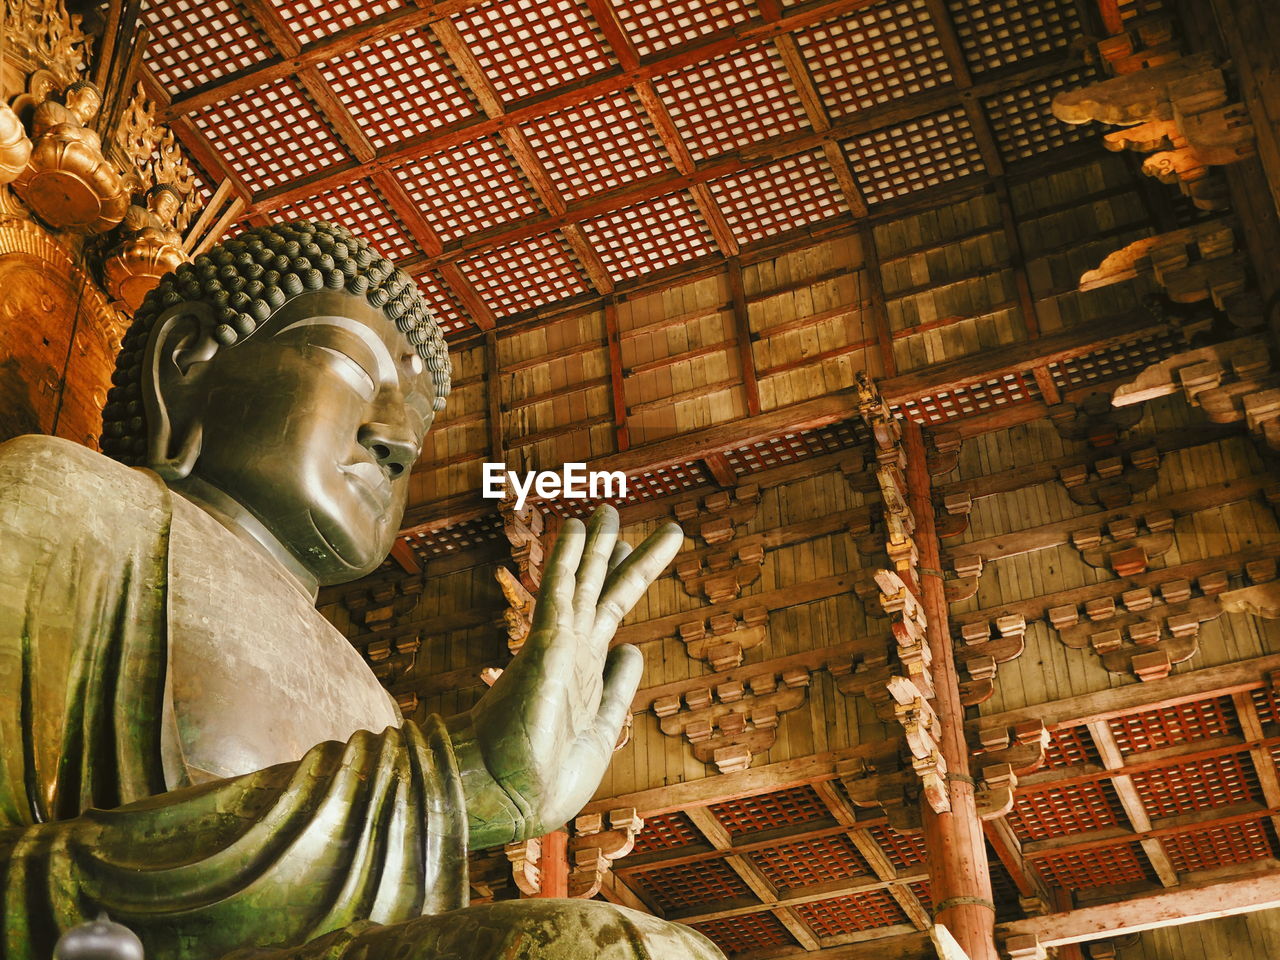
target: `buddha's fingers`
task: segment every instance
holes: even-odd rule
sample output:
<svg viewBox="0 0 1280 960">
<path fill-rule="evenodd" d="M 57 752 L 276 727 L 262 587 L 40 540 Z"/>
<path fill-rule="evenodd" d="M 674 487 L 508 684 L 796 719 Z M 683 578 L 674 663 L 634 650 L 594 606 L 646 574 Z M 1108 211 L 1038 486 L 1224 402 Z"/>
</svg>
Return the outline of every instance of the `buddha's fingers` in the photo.
<svg viewBox="0 0 1280 960">
<path fill-rule="evenodd" d="M 586 540 L 585 529 L 581 521 L 573 518 L 566 521 L 560 530 L 547 565 L 537 600 L 532 626 L 531 635 L 545 635 L 546 642 L 550 640 L 559 628 L 571 626 L 577 571 Z"/>
<path fill-rule="evenodd" d="M 629 644 L 624 644 L 610 650 L 605 664 L 603 691 L 595 723 L 595 731 L 600 742 L 605 748 L 606 761 L 616 743 L 640 682 L 644 667 L 643 656 L 637 648 Z"/>
<path fill-rule="evenodd" d="M 667 523 L 653 533 L 608 575 L 598 605 L 591 646 L 598 649 L 605 647 L 613 636 L 620 621 L 630 610 L 645 591 L 661 574 L 682 546 L 684 538 L 681 528 L 673 523 Z"/>
<path fill-rule="evenodd" d="M 608 570 L 610 573 L 628 556 L 634 551 L 630 544 L 623 540 L 619 539 L 615 544 L 612 554 L 609 559 Z"/>
<path fill-rule="evenodd" d="M 573 599 L 575 635 L 584 637 L 589 634 L 595 615 L 596 604 L 609 569 L 609 563 L 618 539 L 619 521 L 617 511 L 611 506 L 605 505 L 596 509 L 587 526 L 585 544 L 576 577 L 576 590 Z"/>
</svg>

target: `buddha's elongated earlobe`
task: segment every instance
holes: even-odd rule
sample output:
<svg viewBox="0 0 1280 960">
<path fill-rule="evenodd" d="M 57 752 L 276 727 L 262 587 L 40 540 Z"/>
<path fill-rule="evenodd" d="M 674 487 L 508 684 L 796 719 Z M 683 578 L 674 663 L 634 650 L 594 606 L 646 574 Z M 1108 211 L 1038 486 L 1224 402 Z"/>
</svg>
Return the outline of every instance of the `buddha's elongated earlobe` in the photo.
<svg viewBox="0 0 1280 960">
<path fill-rule="evenodd" d="M 146 414 L 147 466 L 167 481 L 180 480 L 190 475 L 201 452 L 203 432 L 203 411 L 198 388 L 219 346 L 213 335 L 216 324 L 212 309 L 205 303 L 193 302 L 176 305 L 159 318 L 152 330 L 143 357 L 142 398 Z"/>
</svg>

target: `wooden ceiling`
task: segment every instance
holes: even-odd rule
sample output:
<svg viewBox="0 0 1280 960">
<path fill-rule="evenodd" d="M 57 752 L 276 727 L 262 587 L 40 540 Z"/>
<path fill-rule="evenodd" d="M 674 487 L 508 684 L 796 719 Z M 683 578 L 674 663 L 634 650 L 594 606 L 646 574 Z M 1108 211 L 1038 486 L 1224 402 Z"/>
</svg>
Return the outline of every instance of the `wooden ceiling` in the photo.
<svg viewBox="0 0 1280 960">
<path fill-rule="evenodd" d="M 170 0 L 150 5 L 147 66 L 169 118 L 211 178 L 229 177 L 255 220 L 304 216 L 337 219 L 362 232 L 414 274 L 453 338 L 629 289 L 874 214 L 949 184 L 988 179 L 1084 137 L 1049 115 L 1051 95 L 1093 77 L 1072 41 L 1089 32 L 1093 4 L 1069 0 L 820 0 L 517 0 L 357 3 L 331 0 Z M 1127 17 L 1158 8 L 1158 0 L 1120 4 Z"/>
</svg>

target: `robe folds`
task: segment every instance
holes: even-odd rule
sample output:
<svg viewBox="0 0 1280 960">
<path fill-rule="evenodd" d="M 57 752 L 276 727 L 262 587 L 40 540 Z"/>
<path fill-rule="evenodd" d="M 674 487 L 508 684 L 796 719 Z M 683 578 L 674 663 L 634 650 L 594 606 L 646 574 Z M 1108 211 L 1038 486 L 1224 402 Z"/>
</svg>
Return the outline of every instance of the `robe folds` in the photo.
<svg viewBox="0 0 1280 960">
<path fill-rule="evenodd" d="M 155 474 L 121 467 L 65 441 L 23 436 L 0 446 L 0 930 L 0 956 L 7 960 L 47 959 L 60 932 L 103 911 L 138 932 L 153 960 L 206 960 L 240 948 L 298 944 L 361 921 L 390 923 L 465 906 L 467 818 L 460 778 L 447 734 L 438 718 L 314 746 L 301 760 L 206 784 L 187 785 L 168 687 L 168 542 L 172 511 L 171 494 Z M 68 460 L 80 466 L 95 460 L 104 468 L 68 470 Z"/>
</svg>

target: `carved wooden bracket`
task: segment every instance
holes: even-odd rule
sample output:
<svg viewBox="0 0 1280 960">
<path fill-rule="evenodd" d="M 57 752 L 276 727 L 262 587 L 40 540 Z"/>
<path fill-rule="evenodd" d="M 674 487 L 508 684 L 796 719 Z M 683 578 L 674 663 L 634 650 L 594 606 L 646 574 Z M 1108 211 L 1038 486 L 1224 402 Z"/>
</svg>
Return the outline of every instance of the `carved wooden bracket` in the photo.
<svg viewBox="0 0 1280 960">
<path fill-rule="evenodd" d="M 922 828 L 920 803 L 921 779 L 913 769 L 874 770 L 862 759 L 840 761 L 836 766 L 837 775 L 845 787 L 851 802 L 859 808 L 880 810 L 887 819 L 891 827 L 899 833 L 910 834 L 918 833 Z"/>
<path fill-rule="evenodd" d="M 1009 814 L 1014 806 L 1018 777 L 1009 764 L 991 764 L 982 766 L 975 794 L 978 815 L 983 820 L 994 820 Z"/>
<path fill-rule="evenodd" d="M 419 704 L 419 698 L 417 693 L 413 692 L 403 692 L 393 695 L 404 717 L 411 717 L 416 711 Z"/>
<path fill-rule="evenodd" d="M 1209 176 L 1209 167 L 1233 163 L 1254 154 L 1254 131 L 1243 104 L 1229 102 L 1225 77 L 1209 55 L 1202 54 L 1169 61 L 1160 55 L 1158 64 L 1077 90 L 1061 93 L 1053 99 L 1053 113 L 1062 121 L 1077 124 L 1095 120 L 1123 127 L 1103 138 L 1108 150 L 1132 150 L 1149 154 L 1142 172 L 1165 183 L 1177 185 L 1200 209 L 1220 209 L 1228 203 L 1221 183 Z M 1132 37 L 1123 36 L 1109 40 L 1103 55 L 1118 58 L 1137 47 Z M 1139 38 L 1139 42 L 1162 46 L 1168 40 L 1168 30 Z"/>
<path fill-rule="evenodd" d="M 542 539 L 545 527 L 545 516 L 536 506 L 527 503 L 522 509 L 516 510 L 514 497 L 502 500 L 499 509 L 503 525 L 503 532 L 511 547 L 511 555 L 516 564 L 520 583 L 530 592 L 536 591 L 540 584 L 545 554 Z"/>
<path fill-rule="evenodd" d="M 999 665 L 1020 657 L 1025 648 L 1026 619 L 1020 615 L 1004 615 L 991 620 L 974 621 L 960 625 L 958 643 L 955 648 L 955 658 L 961 670 L 968 674 L 969 679 L 961 683 L 961 702 L 968 707 L 988 700 L 994 694 L 994 681 Z"/>
<path fill-rule="evenodd" d="M 1115 455 L 1095 458 L 1089 463 L 1074 464 L 1059 471 L 1059 478 L 1075 503 L 1083 505 L 1095 504 L 1109 510 L 1132 503 L 1135 494 L 1150 489 L 1157 482 L 1160 457 L 1158 449 L 1152 446 L 1132 451 L 1127 456 Z"/>
<path fill-rule="evenodd" d="M 500 564 L 495 569 L 495 576 L 507 602 L 507 607 L 503 612 L 503 618 L 507 633 L 507 647 L 512 654 L 519 653 L 530 631 L 536 599 L 520 579 L 506 567 Z"/>
<path fill-rule="evenodd" d="M 1107 447 L 1119 441 L 1122 435 L 1138 423 L 1142 416 L 1141 408 L 1117 408 L 1112 404 L 1110 394 L 1101 392 L 1091 394 L 1078 404 L 1064 403 L 1055 405 L 1049 409 L 1049 416 L 1060 436 L 1064 439 L 1083 441 L 1095 448 Z"/>
<path fill-rule="evenodd" d="M 1011 773 L 1016 776 L 1025 776 L 1041 768 L 1045 762 L 1047 748 L 1051 740 L 1051 734 L 1041 720 L 1030 720 L 1016 724 L 1012 727 L 998 726 L 979 727 L 977 744 L 970 743 L 971 752 L 975 759 L 975 766 L 984 770 L 990 766 L 1000 777 Z"/>
<path fill-rule="evenodd" d="M 597 894 L 614 862 L 632 852 L 636 836 L 644 825 L 644 820 L 636 812 L 635 808 L 622 808 L 608 812 L 608 829 L 605 829 L 604 816 L 598 813 L 581 815 L 574 820 L 574 834 L 568 845 L 571 868 L 569 880 L 569 897 L 589 899 Z"/>
<path fill-rule="evenodd" d="M 926 464 L 929 474 L 933 477 L 943 476 L 953 471 L 958 465 L 962 441 L 961 435 L 957 431 L 933 430 L 926 436 Z"/>
<path fill-rule="evenodd" d="M 1041 945 L 1037 934 L 1019 934 L 1007 938 L 1004 943 L 1004 953 L 1008 960 L 1047 960 L 1048 954 L 1047 949 Z"/>
<path fill-rule="evenodd" d="M 690 657 L 708 662 L 716 672 L 726 671 L 741 665 L 745 651 L 758 647 L 764 641 L 768 628 L 768 610 L 763 607 L 752 607 L 744 610 L 737 616 L 731 613 L 716 614 L 707 619 L 690 621 L 679 626 L 679 637 L 686 645 L 686 651 Z"/>
<path fill-rule="evenodd" d="M 1247 429 L 1258 437 L 1271 451 L 1280 452 L 1280 373 L 1275 372 L 1266 341 L 1261 337 L 1247 337 L 1181 353 L 1148 367 L 1136 378 L 1117 389 L 1113 402 L 1118 405 L 1136 404 L 1150 398 L 1182 391 L 1191 405 L 1200 407 L 1210 421 L 1217 423 L 1245 422 Z"/>
<path fill-rule="evenodd" d="M 1151 278 L 1163 288 L 1173 302 L 1183 304 L 1211 301 L 1216 308 L 1224 312 L 1235 326 L 1246 330 L 1261 326 L 1265 318 L 1260 294 L 1248 284 L 1245 253 L 1238 248 L 1232 220 L 1221 218 L 1138 240 L 1108 255 L 1096 269 L 1087 271 L 1080 277 L 1079 290 L 1086 291 L 1143 276 Z"/>
<path fill-rule="evenodd" d="M 756 514 L 760 500 L 760 490 L 756 484 L 742 484 L 731 490 L 720 490 L 703 497 L 700 503 L 697 499 L 680 502 L 674 509 L 675 519 L 692 535 L 700 538 L 708 545 L 722 544 L 732 540 L 740 526 L 750 521 Z"/>
<path fill-rule="evenodd" d="M 398 618 L 410 612 L 416 605 L 425 585 L 421 576 L 408 576 L 399 580 L 383 580 L 366 589 L 352 592 L 342 596 L 341 601 L 354 623 L 370 631 L 381 631 L 392 627 Z"/>
<path fill-rule="evenodd" d="M 662 731 L 669 736 L 683 735 L 691 745 L 694 756 L 703 763 L 714 763 L 722 774 L 748 768 L 754 756 L 770 749 L 775 741 L 780 715 L 805 704 L 810 680 L 809 671 L 797 668 L 778 675 L 768 673 L 689 691 L 682 697 L 673 695 L 656 699 L 651 708 L 659 718 Z"/>
<path fill-rule="evenodd" d="M 1108 569 L 1120 577 L 1128 577 L 1145 571 L 1152 559 L 1163 556 L 1173 545 L 1173 514 L 1167 510 L 1155 510 L 1139 519 L 1134 517 L 1120 517 L 1101 527 L 1083 527 L 1071 532 L 1071 541 L 1086 563 L 1098 569 Z"/>
<path fill-rule="evenodd" d="M 421 645 L 420 638 L 417 634 L 374 639 L 364 647 L 363 653 L 375 676 L 384 685 L 388 685 L 412 671 Z"/>
<path fill-rule="evenodd" d="M 935 506 L 935 532 L 940 539 L 949 539 L 962 535 L 969 527 L 969 518 L 973 504 L 971 494 L 966 491 L 960 491 L 945 495 Z"/>
<path fill-rule="evenodd" d="M 1277 577 L 1277 561 L 1273 558 L 1246 563 L 1244 578 L 1248 585 L 1219 594 L 1218 601 L 1223 612 L 1246 613 L 1268 619 L 1280 619 L 1280 581 Z"/>
<path fill-rule="evenodd" d="M 759 579 L 765 555 L 763 545 L 754 542 L 741 545 L 736 552 L 725 550 L 699 555 L 690 555 L 676 561 L 676 574 L 688 595 L 705 599 L 710 603 L 720 603 L 739 598 L 742 588 Z"/>
<path fill-rule="evenodd" d="M 541 890 L 541 878 L 538 864 L 541 856 L 541 838 L 534 838 L 508 844 L 502 849 L 511 865 L 512 877 L 518 889 L 527 896 L 536 896 Z"/>
</svg>

